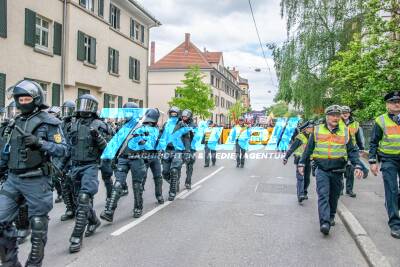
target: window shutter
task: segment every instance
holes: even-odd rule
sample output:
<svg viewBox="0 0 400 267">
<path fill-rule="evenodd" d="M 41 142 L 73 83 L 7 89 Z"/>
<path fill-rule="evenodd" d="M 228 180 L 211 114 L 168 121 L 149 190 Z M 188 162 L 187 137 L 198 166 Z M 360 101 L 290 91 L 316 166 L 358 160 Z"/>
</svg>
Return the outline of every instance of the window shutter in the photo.
<svg viewBox="0 0 400 267">
<path fill-rule="evenodd" d="M 130 36 L 133 40 L 134 38 L 134 23 L 135 23 L 133 19 L 131 17 L 130 24 Z"/>
<path fill-rule="evenodd" d="M 133 58 L 131 57 L 129 57 L 129 79 L 133 79 Z"/>
<path fill-rule="evenodd" d="M 52 106 L 60 106 L 60 84 L 53 83 L 52 88 Z"/>
<path fill-rule="evenodd" d="M 144 43 L 145 29 L 143 25 L 141 25 L 141 42 Z"/>
<path fill-rule="evenodd" d="M 6 88 L 6 74 L 0 73 L 0 106 L 5 106 L 5 102 Z"/>
<path fill-rule="evenodd" d="M 7 36 L 7 0 L 0 0 L 0 37 L 2 37 L 6 38 Z"/>
<path fill-rule="evenodd" d="M 53 53 L 56 55 L 61 55 L 61 51 L 62 35 L 62 25 L 56 22 L 54 22 L 54 36 L 53 49 Z"/>
<path fill-rule="evenodd" d="M 123 97 L 122 96 L 118 96 L 118 108 L 122 108 Z"/>
<path fill-rule="evenodd" d="M 33 47 L 35 46 L 35 38 L 36 20 L 36 13 L 31 10 L 27 9 L 25 9 L 25 45 L 27 45 Z"/>
<path fill-rule="evenodd" d="M 136 80 L 140 81 L 140 62 L 141 61 L 137 60 L 137 64 L 136 71 L 137 75 Z"/>
<path fill-rule="evenodd" d="M 143 100 L 139 100 L 139 107 L 142 108 L 143 108 Z"/>
<path fill-rule="evenodd" d="M 99 0 L 98 3 L 98 15 L 102 17 L 104 16 L 104 0 Z"/>
<path fill-rule="evenodd" d="M 119 29 L 120 29 L 120 11 L 117 7 L 116 9 L 116 23 L 117 21 L 116 25 L 117 23 L 116 28 Z"/>
<path fill-rule="evenodd" d="M 112 20 L 111 22 L 112 19 L 112 15 L 111 17 L 112 12 L 112 8 L 113 8 L 112 4 L 110 4 L 109 13 L 109 23 L 112 24 Z"/>
<path fill-rule="evenodd" d="M 80 61 L 84 61 L 85 59 L 85 55 L 84 38 L 84 33 L 83 33 L 80 31 L 78 31 L 77 49 L 77 59 Z"/>
<path fill-rule="evenodd" d="M 116 74 L 120 73 L 119 72 L 119 51 L 115 50 L 115 59 L 114 61 L 115 65 L 114 69 Z"/>
<path fill-rule="evenodd" d="M 109 108 L 109 95 L 105 93 L 104 96 L 104 103 L 103 107 L 105 108 Z"/>
<path fill-rule="evenodd" d="M 91 41 L 90 54 L 90 63 L 94 65 L 96 64 L 96 39 L 92 37 L 90 37 Z"/>
<path fill-rule="evenodd" d="M 111 72 L 112 66 L 111 56 L 112 54 L 112 48 L 109 47 L 108 50 L 108 72 Z"/>
</svg>

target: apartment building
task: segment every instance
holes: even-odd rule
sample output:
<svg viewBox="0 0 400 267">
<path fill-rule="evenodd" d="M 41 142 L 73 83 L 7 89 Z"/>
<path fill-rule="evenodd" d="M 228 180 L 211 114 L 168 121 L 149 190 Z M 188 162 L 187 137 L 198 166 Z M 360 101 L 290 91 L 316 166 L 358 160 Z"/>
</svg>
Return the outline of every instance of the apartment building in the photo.
<svg viewBox="0 0 400 267">
<path fill-rule="evenodd" d="M 10 100 L 5 98 L 7 88 L 23 78 L 35 80 L 41 84 L 46 93 L 46 100 L 49 105 L 60 105 L 63 100 L 74 100 L 81 94 L 90 93 L 97 97 L 100 103 L 100 107 L 121 107 L 124 102 L 135 101 L 141 106 L 147 106 L 148 88 L 147 70 L 148 62 L 149 32 L 150 28 L 160 26 L 160 22 L 156 19 L 134 0 L 7 0 L 0 0 L 0 106 L 6 105 Z"/>
<path fill-rule="evenodd" d="M 239 85 L 242 90 L 242 100 L 244 107 L 249 108 L 251 107 L 250 100 L 249 89 L 249 85 L 248 80 L 239 76 Z"/>
<path fill-rule="evenodd" d="M 212 98 L 214 99 L 216 107 L 212 112 L 211 118 L 218 124 L 229 124 L 229 108 L 241 98 L 241 90 L 239 86 L 239 81 L 224 64 L 223 56 L 223 52 L 211 52 L 204 49 L 202 52 L 196 45 L 191 42 L 189 33 L 186 33 L 184 42 L 182 43 L 160 60 L 155 63 L 155 44 L 152 42 L 151 55 L 151 62 L 149 70 L 149 106 L 158 108 L 165 113 L 169 108 L 168 102 L 176 96 L 175 89 L 179 86 L 183 86 L 182 80 L 185 79 L 184 74 L 188 71 L 190 67 L 197 65 L 204 76 L 203 81 L 211 86 L 212 90 Z"/>
</svg>

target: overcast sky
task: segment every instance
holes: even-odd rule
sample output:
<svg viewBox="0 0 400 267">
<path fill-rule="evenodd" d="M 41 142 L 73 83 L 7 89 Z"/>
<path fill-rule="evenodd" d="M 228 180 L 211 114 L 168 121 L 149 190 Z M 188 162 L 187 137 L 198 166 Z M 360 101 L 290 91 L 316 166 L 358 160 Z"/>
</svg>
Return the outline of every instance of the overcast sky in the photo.
<svg viewBox="0 0 400 267">
<path fill-rule="evenodd" d="M 184 41 L 184 34 L 187 32 L 191 33 L 191 40 L 201 50 L 205 48 L 210 51 L 223 51 L 225 66 L 235 67 L 239 69 L 242 77 L 249 79 L 251 102 L 254 111 L 273 104 L 273 98 L 277 90 L 276 76 L 270 51 L 264 46 L 270 71 L 262 55 L 256 32 L 247 0 L 138 0 L 143 6 L 161 22 L 162 26 L 151 30 L 151 40 L 156 41 L 156 60 L 158 60 Z M 252 0 L 253 9 L 263 44 L 270 42 L 280 43 L 286 38 L 286 27 L 284 21 L 280 17 L 280 0 Z M 260 68 L 262 72 L 255 72 L 254 68 Z"/>
</svg>

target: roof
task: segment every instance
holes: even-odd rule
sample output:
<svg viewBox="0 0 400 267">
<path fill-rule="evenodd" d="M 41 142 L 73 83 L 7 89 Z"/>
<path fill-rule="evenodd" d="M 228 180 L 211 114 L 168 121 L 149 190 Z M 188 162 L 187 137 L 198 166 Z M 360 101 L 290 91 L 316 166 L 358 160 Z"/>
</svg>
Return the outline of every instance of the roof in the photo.
<svg viewBox="0 0 400 267">
<path fill-rule="evenodd" d="M 156 25 L 156 26 L 160 26 L 162 25 L 160 21 L 159 21 L 149 12 L 141 5 L 135 0 L 129 0 L 130 4 L 131 3 L 142 12 L 153 21 Z"/>
<path fill-rule="evenodd" d="M 204 55 L 207 59 L 209 63 L 219 63 L 221 58 L 223 54 L 222 52 L 211 52 L 207 51 L 202 53 L 204 54 Z"/>
<path fill-rule="evenodd" d="M 150 66 L 150 70 L 159 69 L 186 69 L 191 67 L 195 65 L 199 66 L 201 68 L 212 68 L 212 67 L 203 52 L 200 51 L 193 43 L 189 41 L 187 52 L 185 46 L 185 42 L 182 43 L 168 54 Z M 212 56 L 213 60 L 215 57 L 213 54 Z"/>
</svg>

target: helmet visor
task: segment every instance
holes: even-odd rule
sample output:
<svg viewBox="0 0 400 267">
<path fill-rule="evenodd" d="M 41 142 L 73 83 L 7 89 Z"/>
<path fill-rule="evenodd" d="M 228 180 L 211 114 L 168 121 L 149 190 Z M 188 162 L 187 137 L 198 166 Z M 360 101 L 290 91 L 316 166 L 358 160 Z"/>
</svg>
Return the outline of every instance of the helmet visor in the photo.
<svg viewBox="0 0 400 267">
<path fill-rule="evenodd" d="M 77 112 L 87 112 L 96 113 L 97 111 L 98 103 L 90 99 L 83 98 L 77 100 L 76 109 Z"/>
<path fill-rule="evenodd" d="M 62 111 L 61 112 L 63 117 L 65 117 L 72 116 L 74 112 L 74 108 L 70 107 L 62 107 Z"/>
</svg>

